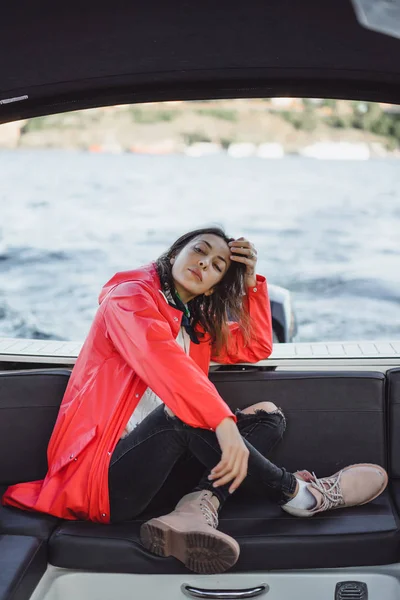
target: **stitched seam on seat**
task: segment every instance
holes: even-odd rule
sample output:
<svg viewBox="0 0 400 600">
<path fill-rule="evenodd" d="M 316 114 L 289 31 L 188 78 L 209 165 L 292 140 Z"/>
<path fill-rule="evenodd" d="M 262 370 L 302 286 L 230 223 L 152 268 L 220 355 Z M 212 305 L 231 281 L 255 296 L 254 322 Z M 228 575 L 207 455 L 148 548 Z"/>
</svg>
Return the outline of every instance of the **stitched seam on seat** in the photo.
<svg viewBox="0 0 400 600">
<path fill-rule="evenodd" d="M 292 408 L 285 408 L 285 413 L 302 412 L 319 412 L 317 413 L 326 412 L 328 413 L 333 412 L 343 412 L 350 413 L 348 412 L 357 413 L 379 413 L 383 415 L 385 414 L 384 408 L 383 406 L 381 410 L 380 408 L 374 409 L 360 409 L 352 408 L 332 409 L 326 408 L 328 409 L 322 408 L 317 409 L 307 408 L 300 409 Z"/>
<path fill-rule="evenodd" d="M 258 535 L 235 535 L 235 539 L 248 539 L 259 538 L 263 537 L 267 539 L 269 538 L 282 537 L 288 537 L 301 538 L 303 541 L 305 537 L 311 540 L 318 540 L 319 537 L 334 536 L 338 538 L 341 537 L 341 538 L 350 536 L 359 535 L 372 536 L 383 535 L 387 536 L 389 535 L 398 534 L 398 530 L 395 529 L 391 530 L 384 530 L 369 532 L 360 532 L 358 531 L 346 533 L 329 533 L 325 532 L 317 535 L 310 535 L 309 533 L 303 534 L 289 533 L 283 533 L 281 532 L 273 534 L 269 536 L 264 534 Z"/>
<path fill-rule="evenodd" d="M 251 381 L 275 382 L 276 381 L 302 381 L 307 380 L 312 381 L 327 380 L 331 381 L 336 380 L 367 381 L 373 380 L 374 381 L 384 381 L 386 378 L 385 374 L 378 372 L 370 372 L 370 374 L 360 375 L 351 375 L 338 373 L 337 375 L 330 374 L 322 375 L 306 375 L 300 376 L 296 374 L 296 376 L 286 376 L 269 378 L 261 377 L 252 377 Z M 226 373 L 223 373 L 224 381 L 219 383 L 226 383 L 237 382 L 238 378 L 236 377 L 228 379 Z M 213 376 L 219 371 L 212 373 Z"/>
<path fill-rule="evenodd" d="M 60 532 L 56 532 L 56 536 L 64 536 L 82 538 L 96 540 L 108 540 L 123 541 L 132 543 L 137 546 L 142 547 L 139 541 L 140 540 L 136 541 L 132 538 L 121 537 L 107 536 L 94 536 L 77 533 Z"/>
<path fill-rule="evenodd" d="M 270 535 L 262 534 L 253 534 L 234 535 L 235 539 L 250 539 L 256 538 L 291 537 L 295 537 L 302 538 L 306 537 L 313 539 L 324 536 L 334 536 L 341 537 L 355 535 L 369 535 L 371 536 L 381 534 L 389 534 L 397 532 L 397 529 L 387 529 L 383 530 L 379 530 L 371 532 L 364 532 L 358 531 L 346 533 L 339 533 L 335 532 L 329 533 L 326 532 L 315 535 L 310 535 L 310 533 L 302 534 L 291 532 L 278 532 Z M 128 542 L 138 547 L 142 547 L 139 541 L 136 541 L 132 538 L 108 536 L 107 537 L 99 536 L 94 537 L 78 534 L 63 533 L 57 535 L 62 535 L 64 536 L 89 539 L 93 539 L 93 541 L 102 540 L 108 540 Z"/>
<path fill-rule="evenodd" d="M 270 517 L 272 518 L 264 517 L 257 517 L 241 517 L 223 518 L 219 518 L 220 523 L 227 521 L 233 521 L 237 522 L 238 520 L 243 521 L 254 521 L 258 519 L 263 521 L 267 519 L 275 521 L 289 521 L 289 517 Z M 394 519 L 394 515 L 389 515 L 351 515 L 351 519 L 365 519 L 368 517 L 372 517 L 375 519 L 384 518 L 388 518 L 390 517 Z M 316 523 L 320 521 L 333 520 L 341 519 L 344 517 L 328 515 L 325 517 L 313 517 L 312 522 Z"/>
<path fill-rule="evenodd" d="M 24 406 L 16 405 L 10 406 L 0 406 L 0 410 L 9 410 L 13 409 L 18 410 L 23 409 L 27 409 L 31 410 L 36 409 L 48 409 L 46 408 L 55 409 L 59 409 L 59 404 L 55 404 L 53 405 L 42 405 L 34 406 L 36 405 Z"/>
<path fill-rule="evenodd" d="M 72 369 L 58 369 L 56 368 L 53 370 L 58 372 L 51 372 L 50 374 L 48 369 L 29 370 L 31 371 L 18 370 L 11 373 L 1 373 L 0 377 L 8 378 L 23 377 L 33 377 L 35 376 L 49 378 L 55 377 L 57 378 L 61 377 L 65 377 L 69 378 L 71 374 Z"/>
</svg>

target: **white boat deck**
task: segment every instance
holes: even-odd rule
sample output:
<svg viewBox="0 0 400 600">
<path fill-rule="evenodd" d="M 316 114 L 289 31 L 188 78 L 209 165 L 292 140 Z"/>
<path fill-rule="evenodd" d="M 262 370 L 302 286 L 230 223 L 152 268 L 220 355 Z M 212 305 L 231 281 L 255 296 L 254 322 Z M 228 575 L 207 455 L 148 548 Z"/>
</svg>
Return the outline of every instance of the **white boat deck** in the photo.
<svg viewBox="0 0 400 600">
<path fill-rule="evenodd" d="M 364 366 L 368 365 L 383 366 L 400 366 L 400 340 L 394 341 L 333 342 L 276 344 L 272 354 L 268 359 L 257 363 L 258 366 L 299 366 L 311 363 L 315 366 L 334 365 Z M 0 338 L 0 362 L 41 363 L 72 366 L 75 362 L 83 342 L 5 338 Z"/>
</svg>

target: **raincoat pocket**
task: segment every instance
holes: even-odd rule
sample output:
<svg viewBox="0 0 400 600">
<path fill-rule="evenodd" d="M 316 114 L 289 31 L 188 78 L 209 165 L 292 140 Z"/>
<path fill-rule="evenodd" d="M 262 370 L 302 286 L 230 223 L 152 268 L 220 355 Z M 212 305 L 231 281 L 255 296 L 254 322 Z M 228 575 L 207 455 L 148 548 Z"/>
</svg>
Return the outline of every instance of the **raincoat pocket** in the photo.
<svg viewBox="0 0 400 600">
<path fill-rule="evenodd" d="M 95 437 L 97 433 L 97 425 L 88 431 L 80 435 L 66 451 L 64 451 L 60 458 L 53 463 L 49 469 L 48 476 L 51 477 L 60 471 L 64 467 L 68 464 L 77 459 L 82 452 L 89 444 Z"/>
</svg>

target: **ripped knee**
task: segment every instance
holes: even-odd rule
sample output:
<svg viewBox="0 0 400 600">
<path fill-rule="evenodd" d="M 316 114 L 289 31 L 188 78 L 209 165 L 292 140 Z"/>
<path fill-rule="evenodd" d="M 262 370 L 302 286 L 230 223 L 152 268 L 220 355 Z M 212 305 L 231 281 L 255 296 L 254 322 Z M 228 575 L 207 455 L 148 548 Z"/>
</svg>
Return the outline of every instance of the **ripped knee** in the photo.
<svg viewBox="0 0 400 600">
<path fill-rule="evenodd" d="M 267 401 L 263 402 L 257 403 L 246 408 L 241 411 L 244 414 L 255 414 L 258 412 L 276 413 L 278 412 L 283 414 L 281 410 L 274 403 Z"/>
<path fill-rule="evenodd" d="M 257 425 L 265 427 L 269 429 L 275 429 L 278 436 L 281 439 L 286 430 L 286 418 L 281 408 L 280 408 L 271 402 L 261 402 L 248 407 L 246 409 L 235 411 L 238 417 L 239 427 L 245 427 L 247 423 L 255 426 Z"/>
</svg>

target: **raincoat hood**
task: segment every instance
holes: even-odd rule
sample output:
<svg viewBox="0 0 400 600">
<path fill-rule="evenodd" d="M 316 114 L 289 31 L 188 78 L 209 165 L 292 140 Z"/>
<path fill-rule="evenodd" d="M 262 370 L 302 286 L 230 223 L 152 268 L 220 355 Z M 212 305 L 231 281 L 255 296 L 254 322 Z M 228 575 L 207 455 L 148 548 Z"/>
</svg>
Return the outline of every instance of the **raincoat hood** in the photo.
<svg viewBox="0 0 400 600">
<path fill-rule="evenodd" d="M 122 271 L 115 274 L 103 287 L 98 297 L 99 304 L 101 304 L 107 295 L 118 285 L 122 283 L 138 281 L 145 282 L 159 289 L 161 289 L 160 281 L 157 272 L 155 263 L 149 263 L 149 264 L 134 270 Z"/>
</svg>

